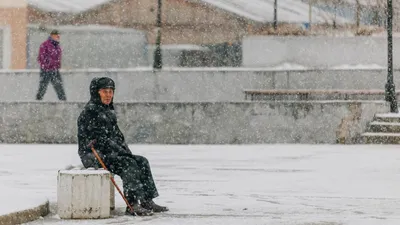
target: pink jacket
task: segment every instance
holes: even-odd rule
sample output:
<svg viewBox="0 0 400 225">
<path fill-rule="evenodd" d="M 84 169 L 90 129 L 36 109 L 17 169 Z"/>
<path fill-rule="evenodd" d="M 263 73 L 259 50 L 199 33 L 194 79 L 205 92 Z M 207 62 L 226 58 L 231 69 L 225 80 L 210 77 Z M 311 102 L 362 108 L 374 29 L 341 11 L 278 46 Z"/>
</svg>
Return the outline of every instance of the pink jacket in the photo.
<svg viewBox="0 0 400 225">
<path fill-rule="evenodd" d="M 45 41 L 40 45 L 39 54 L 37 59 L 41 69 L 45 71 L 50 71 L 59 70 L 61 67 L 61 60 L 62 50 L 60 46 L 59 42 L 52 40 L 49 36 L 49 39 Z"/>
</svg>

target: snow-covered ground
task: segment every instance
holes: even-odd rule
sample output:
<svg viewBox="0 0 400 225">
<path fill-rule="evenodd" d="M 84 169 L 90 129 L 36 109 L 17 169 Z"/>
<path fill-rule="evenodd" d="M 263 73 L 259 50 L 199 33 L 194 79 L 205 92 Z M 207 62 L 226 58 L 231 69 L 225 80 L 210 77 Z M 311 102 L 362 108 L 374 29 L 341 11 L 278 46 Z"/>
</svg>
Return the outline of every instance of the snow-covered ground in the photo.
<svg viewBox="0 0 400 225">
<path fill-rule="evenodd" d="M 400 224 L 400 150 L 399 146 L 332 145 L 238 145 L 190 146 L 130 145 L 134 153 L 146 156 L 150 161 L 155 179 L 161 196 L 155 200 L 159 203 L 169 206 L 170 212 L 150 218 L 137 218 L 123 215 L 124 204 L 117 192 L 116 199 L 117 210 L 112 218 L 103 220 L 60 220 L 54 213 L 41 220 L 29 223 L 30 225 L 49 224 L 77 225 L 120 224 L 232 224 L 315 224 L 352 224 L 356 225 L 383 224 Z M 10 194 L 1 196 L 0 209 L 6 209 L 15 196 L 10 190 L 24 192 L 26 196 L 41 198 L 46 196 L 52 202 L 56 202 L 56 189 L 57 171 L 69 165 L 79 164 L 76 145 L 0 145 L 0 190 Z"/>
<path fill-rule="evenodd" d="M 15 212 L 29 209 L 34 208 L 47 202 L 47 197 L 44 195 L 34 195 L 27 193 L 23 190 L 16 190 L 13 188 L 9 188 L 5 187 L 6 183 L 2 182 L 0 189 L 0 216 Z M 0 167 L 0 178 L 10 173 L 6 168 L 5 170 L 2 164 Z M 29 184 L 26 184 L 28 189 Z M 23 181 L 20 182 L 23 183 Z"/>
</svg>

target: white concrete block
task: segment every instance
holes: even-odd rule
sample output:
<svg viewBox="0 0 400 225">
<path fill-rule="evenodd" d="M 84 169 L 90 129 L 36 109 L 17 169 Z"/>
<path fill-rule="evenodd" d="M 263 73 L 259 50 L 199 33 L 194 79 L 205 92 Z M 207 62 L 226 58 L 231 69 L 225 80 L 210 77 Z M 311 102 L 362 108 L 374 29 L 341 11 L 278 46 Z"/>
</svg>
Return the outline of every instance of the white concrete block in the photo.
<svg viewBox="0 0 400 225">
<path fill-rule="evenodd" d="M 61 219 L 90 219 L 109 218 L 110 216 L 111 191 L 110 186 L 110 173 L 105 170 L 60 170 L 58 173 L 57 200 L 58 204 L 58 214 Z"/>
</svg>

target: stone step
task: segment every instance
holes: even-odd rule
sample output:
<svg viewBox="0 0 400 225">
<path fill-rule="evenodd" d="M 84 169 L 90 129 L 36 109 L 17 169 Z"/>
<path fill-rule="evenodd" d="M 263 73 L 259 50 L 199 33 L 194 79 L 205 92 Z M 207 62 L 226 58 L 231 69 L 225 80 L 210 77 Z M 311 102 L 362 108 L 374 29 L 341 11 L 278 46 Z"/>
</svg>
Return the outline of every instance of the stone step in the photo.
<svg viewBox="0 0 400 225">
<path fill-rule="evenodd" d="M 376 114 L 374 118 L 374 121 L 381 122 L 391 122 L 400 123 L 400 114 L 394 113 L 384 113 L 382 114 Z"/>
<path fill-rule="evenodd" d="M 369 126 L 368 131 L 370 132 L 379 133 L 377 132 L 390 133 L 400 133 L 400 123 L 394 122 L 386 122 L 374 121 L 369 124 Z"/>
<path fill-rule="evenodd" d="M 363 142 L 366 144 L 400 144 L 400 133 L 387 133 L 375 132 L 369 132 L 362 134 Z"/>
</svg>

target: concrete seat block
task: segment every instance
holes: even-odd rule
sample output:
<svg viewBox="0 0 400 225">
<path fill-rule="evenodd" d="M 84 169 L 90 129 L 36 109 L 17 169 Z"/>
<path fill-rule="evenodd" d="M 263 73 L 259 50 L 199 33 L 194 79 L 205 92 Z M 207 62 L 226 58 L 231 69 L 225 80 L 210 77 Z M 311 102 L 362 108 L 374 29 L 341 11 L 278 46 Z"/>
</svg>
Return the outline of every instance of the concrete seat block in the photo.
<svg viewBox="0 0 400 225">
<path fill-rule="evenodd" d="M 103 170 L 98 170 L 85 169 L 81 170 L 60 170 L 58 173 L 57 198 L 58 206 L 58 214 L 61 219 L 92 219 L 109 218 L 112 199 L 111 197 L 112 188 L 112 184 L 110 180 L 110 172 Z"/>
</svg>

